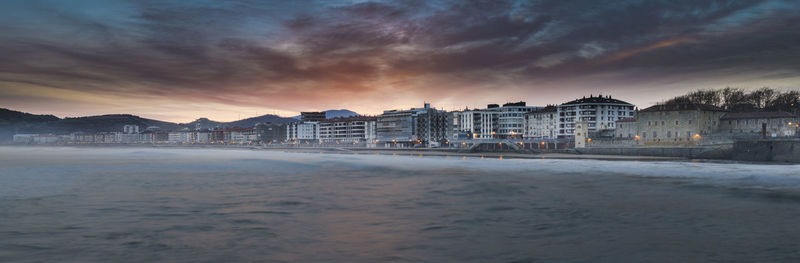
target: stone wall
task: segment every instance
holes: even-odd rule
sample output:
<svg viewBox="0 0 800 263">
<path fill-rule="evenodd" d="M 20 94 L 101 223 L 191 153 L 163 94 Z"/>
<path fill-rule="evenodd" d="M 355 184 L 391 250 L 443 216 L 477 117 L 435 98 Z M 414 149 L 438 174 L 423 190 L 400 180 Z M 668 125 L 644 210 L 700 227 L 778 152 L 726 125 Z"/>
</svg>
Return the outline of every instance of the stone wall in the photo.
<svg viewBox="0 0 800 263">
<path fill-rule="evenodd" d="M 800 163 L 800 140 L 785 139 L 787 140 L 741 140 L 734 143 L 732 154 L 732 159 L 742 161 L 775 162 L 785 162 Z"/>
<path fill-rule="evenodd" d="M 582 148 L 575 148 L 574 152 L 581 154 L 618 155 L 637 156 L 655 156 L 676 157 L 706 159 L 730 159 L 731 155 L 731 145 L 720 145 L 716 146 L 676 147 L 604 147 Z"/>
</svg>

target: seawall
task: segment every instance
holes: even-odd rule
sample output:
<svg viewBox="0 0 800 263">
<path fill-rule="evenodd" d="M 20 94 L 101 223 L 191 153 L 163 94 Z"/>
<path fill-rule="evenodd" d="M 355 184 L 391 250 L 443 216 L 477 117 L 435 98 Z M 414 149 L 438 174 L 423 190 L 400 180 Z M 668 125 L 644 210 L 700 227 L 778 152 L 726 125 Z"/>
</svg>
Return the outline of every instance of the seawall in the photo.
<svg viewBox="0 0 800 263">
<path fill-rule="evenodd" d="M 771 162 L 783 162 L 800 163 L 800 140 L 744 140 L 740 141 L 736 141 L 734 144 L 731 156 L 733 160 L 744 161 Z"/>
<path fill-rule="evenodd" d="M 613 155 L 642 156 L 652 156 L 675 157 L 695 159 L 731 159 L 732 145 L 720 145 L 718 146 L 706 146 L 684 147 L 608 147 L 586 148 L 575 148 L 574 152 L 581 154 Z"/>
</svg>

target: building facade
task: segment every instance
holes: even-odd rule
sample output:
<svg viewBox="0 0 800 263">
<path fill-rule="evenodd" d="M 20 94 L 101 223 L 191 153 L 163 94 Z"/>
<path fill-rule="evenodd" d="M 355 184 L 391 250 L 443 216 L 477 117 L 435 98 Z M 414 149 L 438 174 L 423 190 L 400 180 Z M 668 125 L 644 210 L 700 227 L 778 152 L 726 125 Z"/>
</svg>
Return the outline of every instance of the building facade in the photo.
<svg viewBox="0 0 800 263">
<path fill-rule="evenodd" d="M 455 126 L 453 139 L 492 139 L 497 132 L 498 111 L 482 110 L 473 110 L 465 109 L 464 111 L 454 112 L 452 115 L 454 119 L 453 125 Z"/>
<path fill-rule="evenodd" d="M 516 138 L 523 138 L 526 128 L 525 115 L 533 111 L 540 109 L 542 107 L 528 106 L 527 107 L 525 102 L 516 102 L 512 103 L 508 103 L 504 104 L 500 107 L 494 107 L 486 109 L 488 110 L 493 110 L 498 112 L 497 123 L 497 130 L 495 138 L 503 139 Z"/>
<path fill-rule="evenodd" d="M 637 134 L 638 134 L 637 123 L 635 118 L 624 118 L 616 121 L 616 127 L 614 131 L 614 138 L 627 138 L 632 139 L 636 138 Z"/>
<path fill-rule="evenodd" d="M 720 122 L 716 133 L 723 135 L 727 135 L 733 137 L 757 137 L 761 136 L 768 137 L 797 137 L 798 117 L 787 112 L 744 112 L 742 113 L 726 113 L 720 118 Z"/>
<path fill-rule="evenodd" d="M 445 111 L 432 108 L 429 103 L 425 103 L 423 108 L 414 108 L 407 110 L 387 110 L 377 117 L 376 129 L 377 141 L 388 147 L 412 146 L 418 144 L 424 144 L 429 146 L 447 141 L 449 134 L 452 129 L 450 124 L 452 121 L 450 115 Z"/>
<path fill-rule="evenodd" d="M 287 130 L 284 124 L 266 123 L 259 123 L 254 126 L 259 141 L 265 143 L 278 143 L 288 139 L 286 134 Z"/>
<path fill-rule="evenodd" d="M 615 129 L 615 122 L 620 119 L 634 117 L 636 112 L 634 105 L 623 101 L 611 98 L 611 96 L 599 96 L 595 97 L 590 95 L 591 97 L 574 100 L 557 106 L 558 116 L 558 137 L 571 137 L 575 135 L 575 123 L 581 121 L 585 121 L 589 131 L 594 131 L 608 129 Z"/>
<path fill-rule="evenodd" d="M 552 139 L 557 138 L 558 130 L 558 118 L 557 107 L 553 105 L 549 105 L 541 109 L 525 114 L 525 125 L 524 138 L 539 139 Z"/>
<path fill-rule="evenodd" d="M 287 124 L 286 129 L 286 141 L 312 141 L 319 140 L 319 123 L 315 122 L 297 122 L 293 123 Z"/>
<path fill-rule="evenodd" d="M 319 137 L 321 142 L 326 143 L 351 143 L 372 142 L 376 137 L 376 128 L 377 118 L 375 117 L 361 116 L 352 116 L 354 117 L 336 118 L 328 119 L 319 123 Z"/>
<path fill-rule="evenodd" d="M 636 121 L 639 138 L 637 144 L 652 145 L 693 145 L 701 138 L 714 132 L 717 128 L 720 119 L 727 111 L 711 105 L 697 104 L 676 104 L 674 105 L 656 105 L 639 111 L 636 115 Z"/>
</svg>

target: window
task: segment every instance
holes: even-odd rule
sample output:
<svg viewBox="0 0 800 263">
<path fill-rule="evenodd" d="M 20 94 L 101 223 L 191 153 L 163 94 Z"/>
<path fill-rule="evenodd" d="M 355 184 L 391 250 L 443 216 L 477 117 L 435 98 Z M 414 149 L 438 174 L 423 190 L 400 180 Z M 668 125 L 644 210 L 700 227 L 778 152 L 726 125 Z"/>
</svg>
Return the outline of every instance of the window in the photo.
<svg viewBox="0 0 800 263">
<path fill-rule="evenodd" d="M 665 126 L 665 121 L 661 121 L 661 125 L 664 126 Z"/>
<path fill-rule="evenodd" d="M 648 121 L 648 126 L 651 126 L 651 121 Z"/>
<path fill-rule="evenodd" d="M 675 122 L 676 127 L 678 124 L 679 126 L 679 122 L 677 119 Z"/>
<path fill-rule="evenodd" d="M 653 138 L 657 138 L 657 132 L 655 131 L 653 131 Z"/>
<path fill-rule="evenodd" d="M 671 138 L 671 131 L 667 131 L 667 138 Z"/>
<path fill-rule="evenodd" d="M 688 123 L 690 126 L 692 124 L 692 120 L 689 120 Z"/>
</svg>

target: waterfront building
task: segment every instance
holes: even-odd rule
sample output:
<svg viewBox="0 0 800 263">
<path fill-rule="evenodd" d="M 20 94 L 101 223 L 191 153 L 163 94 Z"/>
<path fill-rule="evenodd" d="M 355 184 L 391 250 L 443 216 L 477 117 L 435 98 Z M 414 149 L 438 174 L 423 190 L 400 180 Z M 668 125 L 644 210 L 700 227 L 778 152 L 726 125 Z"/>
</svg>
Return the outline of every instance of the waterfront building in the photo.
<svg viewBox="0 0 800 263">
<path fill-rule="evenodd" d="M 271 123 L 259 123 L 255 125 L 255 129 L 258 136 L 258 141 L 266 143 L 277 143 L 286 140 L 286 134 L 287 130 L 284 124 Z"/>
<path fill-rule="evenodd" d="M 525 116 L 526 114 L 536 110 L 541 109 L 541 107 L 527 106 L 525 102 L 519 101 L 521 102 L 508 103 L 504 104 L 500 107 L 493 107 L 496 105 L 491 105 L 487 110 L 498 111 L 497 124 L 497 131 L 494 137 L 499 139 L 518 138 L 522 138 L 524 135 L 526 127 Z"/>
<path fill-rule="evenodd" d="M 455 120 L 454 124 L 456 127 L 454 134 L 454 139 L 492 139 L 497 132 L 497 128 L 498 112 L 492 110 L 466 109 L 463 111 L 453 113 L 453 117 Z"/>
<path fill-rule="evenodd" d="M 89 134 L 82 132 L 73 132 L 75 133 L 71 133 L 71 141 L 77 143 L 93 143 L 94 141 L 94 136 L 93 134 Z"/>
<path fill-rule="evenodd" d="M 308 122 L 298 122 L 287 124 L 286 129 L 286 141 L 310 141 L 319 139 L 319 123 L 310 121 Z"/>
<path fill-rule="evenodd" d="M 140 137 L 140 141 L 146 143 L 153 143 L 168 142 L 169 138 L 169 133 L 167 132 L 161 131 L 157 129 L 148 129 L 141 133 Z"/>
<path fill-rule="evenodd" d="M 231 144 L 232 143 L 240 143 L 238 144 L 244 143 L 258 141 L 258 136 L 254 128 L 247 128 L 235 127 L 228 129 Z"/>
<path fill-rule="evenodd" d="M 632 117 L 630 118 L 626 118 L 620 119 L 616 121 L 616 127 L 614 133 L 614 137 L 619 138 L 624 138 L 633 139 L 637 136 L 638 132 L 636 119 Z"/>
<path fill-rule="evenodd" d="M 191 141 L 195 143 L 207 143 L 211 142 L 211 132 L 207 130 L 196 130 L 191 132 L 191 137 L 192 135 Z"/>
<path fill-rule="evenodd" d="M 587 122 L 588 131 L 594 131 L 608 129 L 615 129 L 615 122 L 620 119 L 634 117 L 635 113 L 635 106 L 630 103 L 616 99 L 614 99 L 610 96 L 599 96 L 595 97 L 591 96 L 567 102 L 557 106 L 558 118 L 558 137 L 571 137 L 575 135 L 575 123 L 579 121 L 583 121 Z"/>
<path fill-rule="evenodd" d="M 721 116 L 727 112 L 718 107 L 712 105 L 698 104 L 674 104 L 672 105 L 656 105 L 639 111 L 636 115 L 636 121 L 639 138 L 637 144 L 654 145 L 693 145 L 702 137 L 710 134 L 716 130 Z"/>
<path fill-rule="evenodd" d="M 533 111 L 529 113 L 525 114 L 525 127 L 524 138 L 541 139 L 552 139 L 557 138 L 558 128 L 558 118 L 557 107 L 554 105 L 549 105 L 543 108 Z"/>
<path fill-rule="evenodd" d="M 115 132 L 115 138 L 114 142 L 117 143 L 137 143 L 137 142 L 141 141 L 141 137 L 139 133 L 116 132 Z"/>
<path fill-rule="evenodd" d="M 124 125 L 123 128 L 123 133 L 128 134 L 140 133 L 139 132 L 139 126 L 137 125 Z"/>
<path fill-rule="evenodd" d="M 720 122 L 716 132 L 721 135 L 727 135 L 733 137 L 756 137 L 760 136 L 773 137 L 792 137 L 797 136 L 798 122 L 798 117 L 787 112 L 744 112 L 734 113 L 726 113 L 720 118 Z"/>
<path fill-rule="evenodd" d="M 386 146 L 391 147 L 406 147 L 424 143 L 430 145 L 446 142 L 449 132 L 451 119 L 449 114 L 445 111 L 430 107 L 430 103 L 425 103 L 423 108 L 414 108 L 407 110 L 387 110 L 377 117 L 376 130 L 377 140 Z"/>
<path fill-rule="evenodd" d="M 168 133 L 168 142 L 173 143 L 190 143 L 192 137 L 191 132 L 187 131 L 173 131 Z"/>
<path fill-rule="evenodd" d="M 319 137 L 321 142 L 326 143 L 353 143 L 370 142 L 376 139 L 376 127 L 377 117 L 359 116 L 335 118 L 324 120 L 319 123 Z"/>
<path fill-rule="evenodd" d="M 416 121 L 416 132 L 417 140 L 428 146 L 440 146 L 448 143 L 448 137 L 450 132 L 451 114 L 443 110 L 438 110 L 428 107 L 427 110 L 417 116 Z"/>
</svg>

